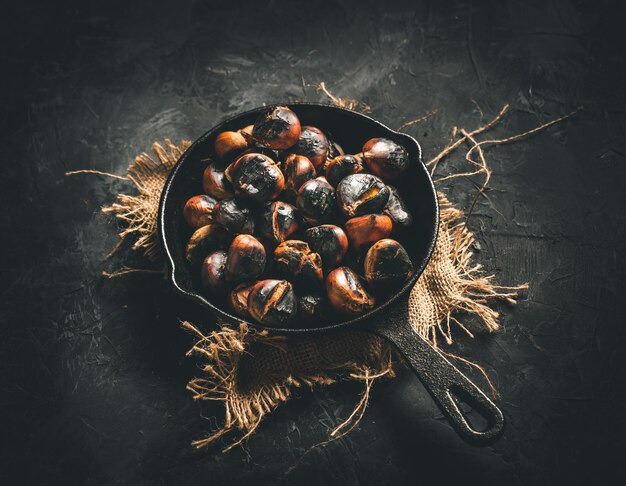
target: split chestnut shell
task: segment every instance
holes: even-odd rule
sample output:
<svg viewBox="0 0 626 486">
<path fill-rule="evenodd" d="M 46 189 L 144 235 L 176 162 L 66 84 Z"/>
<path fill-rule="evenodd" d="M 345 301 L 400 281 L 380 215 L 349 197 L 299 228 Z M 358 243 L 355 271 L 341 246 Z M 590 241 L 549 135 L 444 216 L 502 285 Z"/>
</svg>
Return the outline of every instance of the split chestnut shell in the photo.
<svg viewBox="0 0 626 486">
<path fill-rule="evenodd" d="M 390 195 L 390 190 L 381 179 L 371 174 L 363 173 L 349 175 L 340 181 L 337 187 L 337 192 L 338 206 L 346 217 L 352 217 L 366 214 L 377 213 L 383 210 L 389 199 Z"/>
<path fill-rule="evenodd" d="M 336 187 L 341 181 L 346 176 L 363 172 L 364 168 L 361 157 L 353 155 L 339 155 L 334 158 L 329 160 L 328 161 L 325 167 L 325 176 L 330 184 Z"/>
<path fill-rule="evenodd" d="M 249 153 L 240 157 L 226 168 L 225 175 L 232 185 L 236 195 L 245 199 L 256 202 L 260 202 L 272 200 L 283 190 L 284 184 L 284 178 L 281 171 L 271 158 L 265 155 L 254 153 Z"/>
<path fill-rule="evenodd" d="M 257 228 L 257 233 L 268 241 L 274 244 L 278 244 L 288 239 L 290 235 L 297 231 L 300 225 L 300 219 L 296 207 L 288 203 L 280 201 L 275 201 L 266 205 L 262 209 L 258 217 L 256 226 Z"/>
<path fill-rule="evenodd" d="M 407 280 L 412 273 L 413 267 L 411 260 L 406 250 L 398 241 L 391 239 L 382 239 L 375 243 L 368 251 L 365 258 L 364 269 L 366 281 L 373 287 L 388 292 L 394 290 Z"/>
<path fill-rule="evenodd" d="M 243 283 L 238 285 L 229 293 L 227 301 L 228 305 L 240 316 L 246 318 L 250 316 L 248 310 L 248 297 L 254 285 L 249 283 Z"/>
<path fill-rule="evenodd" d="M 287 107 L 283 106 L 277 106 L 258 116 L 254 124 L 252 134 L 254 139 L 263 146 L 276 150 L 283 150 L 292 147 L 298 140 L 301 134 L 301 125 L 299 120 L 295 113 Z"/>
<path fill-rule="evenodd" d="M 248 311 L 254 319 L 264 325 L 277 327 L 287 325 L 292 321 L 296 314 L 297 310 L 297 298 L 293 290 L 292 284 L 285 280 L 275 280 L 270 279 L 257 282 L 251 290 L 248 297 Z"/>
<path fill-rule="evenodd" d="M 196 230 L 191 236 L 186 247 L 186 260 L 193 264 L 198 264 L 210 253 L 216 250 L 228 248 L 233 238 L 232 234 L 220 225 L 211 223 Z"/>
<path fill-rule="evenodd" d="M 292 278 L 300 280 L 310 283 L 318 284 L 323 281 L 322 260 L 319 254 L 311 251 L 310 247 L 306 242 L 299 240 L 287 240 L 278 245 L 274 252 L 274 268 L 276 272 L 288 278 Z"/>
<path fill-rule="evenodd" d="M 340 313 L 350 315 L 359 315 L 371 309 L 375 306 L 376 302 L 375 298 L 370 294 L 367 291 L 361 283 L 357 275 L 348 267 L 342 266 L 332 271 L 328 276 L 326 280 L 326 290 L 329 303 L 334 310 Z"/>
</svg>

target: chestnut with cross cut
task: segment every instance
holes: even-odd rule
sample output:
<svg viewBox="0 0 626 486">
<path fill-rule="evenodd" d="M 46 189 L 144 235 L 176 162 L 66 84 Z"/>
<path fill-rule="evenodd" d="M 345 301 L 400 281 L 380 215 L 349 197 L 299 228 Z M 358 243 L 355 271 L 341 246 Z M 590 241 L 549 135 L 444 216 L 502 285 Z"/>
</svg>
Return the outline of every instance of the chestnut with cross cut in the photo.
<svg viewBox="0 0 626 486">
<path fill-rule="evenodd" d="M 297 298 L 293 290 L 292 284 L 285 280 L 277 280 L 269 279 L 257 282 L 252 288 L 248 296 L 248 311 L 253 318 L 262 324 L 275 327 L 286 325 L 295 317 L 297 310 Z"/>
<path fill-rule="evenodd" d="M 273 259 L 274 261 L 274 270 L 280 275 L 307 283 L 318 284 L 323 281 L 322 260 L 319 254 L 312 251 L 306 242 L 299 240 L 287 240 L 278 245 L 274 251 Z"/>
<path fill-rule="evenodd" d="M 339 226 L 327 224 L 310 228 L 305 231 L 305 238 L 311 248 L 321 256 L 322 260 L 322 264 L 325 269 L 330 269 L 339 265 L 345 256 L 349 246 L 348 239 L 344 231 Z"/>
<path fill-rule="evenodd" d="M 213 209 L 213 220 L 223 226 L 234 234 L 253 234 L 255 225 L 254 220 L 254 216 L 251 209 L 235 199 L 227 199 L 218 202 Z"/>
<path fill-rule="evenodd" d="M 276 150 L 282 150 L 290 148 L 297 143 L 301 135 L 302 128 L 299 120 L 295 113 L 287 107 L 281 106 L 277 106 L 258 116 L 253 126 L 252 135 L 255 141 L 268 148 Z"/>
<path fill-rule="evenodd" d="M 272 244 L 277 244 L 283 242 L 299 229 L 300 225 L 300 217 L 295 206 L 285 202 L 279 201 L 275 201 L 265 205 L 262 209 L 258 217 L 256 226 L 258 234 Z"/>
<path fill-rule="evenodd" d="M 335 189 L 322 177 L 310 180 L 304 183 L 299 190 L 296 202 L 296 206 L 306 221 L 312 224 L 320 224 L 325 223 L 333 219 L 336 215 L 336 196 Z"/>
<path fill-rule="evenodd" d="M 377 213 L 383 210 L 390 196 L 390 190 L 380 178 L 370 174 L 362 173 L 349 175 L 340 181 L 337 187 L 337 195 L 338 205 L 343 214 L 348 217 L 352 217 L 366 214 Z"/>
<path fill-rule="evenodd" d="M 268 201 L 276 198 L 283 189 L 284 185 L 284 177 L 281 171 L 271 158 L 265 155 L 257 153 L 249 153 L 240 157 L 228 166 L 225 171 L 225 176 L 231 184 L 236 195 L 244 199 L 254 202 L 259 202 Z"/>
<path fill-rule="evenodd" d="M 359 315 L 373 308 L 376 304 L 376 300 L 365 288 L 354 271 L 347 267 L 343 266 L 332 271 L 328 276 L 326 280 L 326 290 L 328 299 L 333 309 L 339 313 L 351 315 Z"/>
</svg>

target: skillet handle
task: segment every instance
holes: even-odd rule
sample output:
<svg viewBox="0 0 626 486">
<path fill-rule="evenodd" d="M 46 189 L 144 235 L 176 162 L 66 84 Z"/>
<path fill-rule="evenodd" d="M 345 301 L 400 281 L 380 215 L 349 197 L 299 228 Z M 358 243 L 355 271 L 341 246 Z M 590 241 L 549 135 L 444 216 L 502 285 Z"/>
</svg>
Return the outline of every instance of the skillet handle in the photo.
<svg viewBox="0 0 626 486">
<path fill-rule="evenodd" d="M 504 431 L 504 416 L 500 410 L 480 389 L 447 360 L 444 356 L 413 330 L 405 315 L 398 319 L 386 319 L 373 329 L 375 333 L 385 338 L 397 348 L 413 370 L 418 376 L 434 400 L 463 439 L 476 445 L 487 445 L 498 439 Z M 469 404 L 487 420 L 488 424 L 486 430 L 480 431 L 473 428 L 463 414 L 457 401 L 458 397 Z"/>
</svg>

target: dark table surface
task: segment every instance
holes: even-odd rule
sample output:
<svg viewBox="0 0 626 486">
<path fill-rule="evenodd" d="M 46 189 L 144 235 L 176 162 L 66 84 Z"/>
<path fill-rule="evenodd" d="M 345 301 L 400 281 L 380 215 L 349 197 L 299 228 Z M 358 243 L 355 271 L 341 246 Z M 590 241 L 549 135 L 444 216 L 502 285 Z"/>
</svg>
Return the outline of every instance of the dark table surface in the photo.
<svg viewBox="0 0 626 486">
<path fill-rule="evenodd" d="M 575 1 L 466 3 L 414 2 L 408 7 L 396 2 L 318 1 L 298 2 L 255 2 L 10 2 L 2 12 L 1 193 L 0 464 L 5 484 L 270 484 L 283 480 L 285 484 L 528 484 L 598 484 L 624 466 L 624 227 L 626 159 L 626 90 L 623 16 L 616 3 Z M 366 416 L 350 437 L 312 452 L 286 477 L 287 468 L 347 415 L 357 401 L 361 387 L 348 382 L 312 393 L 303 391 L 266 420 L 244 449 L 221 455 L 220 445 L 197 452 L 189 442 L 214 428 L 222 407 L 196 405 L 185 390 L 186 380 L 198 372 L 195 362 L 183 356 L 191 341 L 177 323 L 195 313 L 156 276 L 139 274 L 108 281 L 98 275 L 123 263 L 103 259 L 116 242 L 116 229 L 97 211 L 126 186 L 121 182 L 90 176 L 63 177 L 66 170 L 90 168 L 122 174 L 133 156 L 164 137 L 193 139 L 225 117 L 264 103 L 282 100 L 323 100 L 314 85 L 323 80 L 338 95 L 355 97 L 371 105 L 373 116 L 394 127 L 436 108 L 438 116 L 407 130 L 423 143 L 427 159 L 440 150 L 454 125 L 472 128 L 510 102 L 512 112 L 496 134 L 514 134 L 584 105 L 577 117 L 530 140 L 490 151 L 493 180 L 470 223 L 479 241 L 477 259 L 504 284 L 530 283 L 530 291 L 516 308 L 503 307 L 503 333 L 474 340 L 462 338 L 455 351 L 483 363 L 497 385 L 509 425 L 503 438 L 490 448 L 475 448 L 462 443 L 439 413 L 419 382 L 408 373 L 376 386 Z M 444 187 L 454 203 L 467 209 L 476 187 L 468 181 L 454 181 Z"/>
</svg>

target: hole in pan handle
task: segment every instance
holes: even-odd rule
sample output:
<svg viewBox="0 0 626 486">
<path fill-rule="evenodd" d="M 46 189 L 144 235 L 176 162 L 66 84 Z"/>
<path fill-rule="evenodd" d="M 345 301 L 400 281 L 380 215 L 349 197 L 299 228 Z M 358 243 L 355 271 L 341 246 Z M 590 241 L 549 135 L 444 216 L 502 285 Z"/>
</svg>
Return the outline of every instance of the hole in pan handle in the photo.
<svg viewBox="0 0 626 486">
<path fill-rule="evenodd" d="M 441 410 L 462 438 L 475 445 L 489 445 L 500 437 L 504 430 L 504 417 L 499 408 L 474 384 L 423 338 L 413 331 L 405 312 L 391 312 L 385 319 L 374 324 L 372 331 L 388 340 L 397 348 L 424 385 Z M 467 419 L 459 405 L 459 401 L 466 403 L 485 419 L 487 425 L 484 430 L 476 430 Z"/>
</svg>

